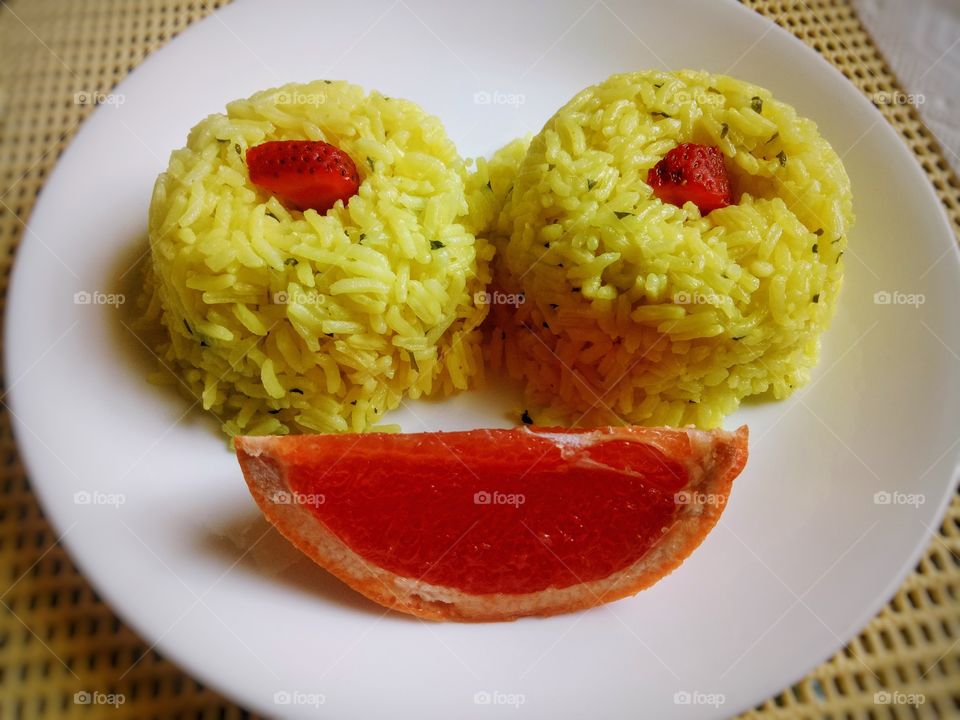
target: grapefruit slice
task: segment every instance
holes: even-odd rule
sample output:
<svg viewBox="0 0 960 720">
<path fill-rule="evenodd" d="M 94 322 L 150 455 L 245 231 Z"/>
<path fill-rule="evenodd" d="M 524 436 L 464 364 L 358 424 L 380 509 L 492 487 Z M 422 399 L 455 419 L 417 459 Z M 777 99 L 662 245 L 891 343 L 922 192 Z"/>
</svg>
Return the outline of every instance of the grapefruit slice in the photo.
<svg viewBox="0 0 960 720">
<path fill-rule="evenodd" d="M 475 621 L 506 620 L 528 615 L 550 615 L 593 606 L 637 593 L 675 569 L 701 543 L 724 509 L 733 482 L 747 459 L 747 427 L 734 432 L 663 428 L 617 427 L 577 430 L 524 427 L 516 429 L 434 433 L 237 437 L 234 445 L 250 491 L 267 518 L 301 551 L 359 592 L 386 607 L 430 619 Z"/>
</svg>

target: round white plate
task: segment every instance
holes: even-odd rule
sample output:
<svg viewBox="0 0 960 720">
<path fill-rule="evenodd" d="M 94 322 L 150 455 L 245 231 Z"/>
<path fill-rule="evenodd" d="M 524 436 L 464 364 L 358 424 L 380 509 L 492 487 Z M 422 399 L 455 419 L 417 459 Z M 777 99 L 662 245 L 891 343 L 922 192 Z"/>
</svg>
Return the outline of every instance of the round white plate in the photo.
<svg viewBox="0 0 960 720">
<path fill-rule="evenodd" d="M 796 680 L 842 645 L 879 610 L 920 556 L 954 486 L 960 410 L 960 286 L 955 241 L 924 174 L 887 124 L 851 84 L 797 40 L 733 1 L 572 0 L 545 4 L 508 0 L 453 5 L 438 0 L 356 3 L 239 1 L 191 28 L 133 72 L 89 119 L 45 187 L 17 255 L 6 328 L 7 370 L 17 438 L 42 505 L 81 569 L 122 617 L 188 672 L 258 712 L 285 716 L 462 718 L 479 717 L 715 717 L 737 713 Z M 853 182 L 856 215 L 843 296 L 812 383 L 786 402 L 752 404 L 728 419 L 728 427 L 750 423 L 752 456 L 719 527 L 679 570 L 640 596 L 587 612 L 504 624 L 430 624 L 382 611 L 300 557 L 262 520 L 215 425 L 177 396 L 146 384 L 147 355 L 128 328 L 131 268 L 141 252 L 152 182 L 195 122 L 237 97 L 287 81 L 336 76 L 414 100 L 442 118 L 464 155 L 489 152 L 518 134 L 534 130 L 574 92 L 617 71 L 660 66 L 728 72 L 765 86 L 815 120 L 843 158 Z M 478 392 L 441 404 L 417 405 L 398 416 L 407 431 L 505 425 L 512 399 Z M 125 308 L 108 304 L 114 292 L 127 292 Z"/>
</svg>

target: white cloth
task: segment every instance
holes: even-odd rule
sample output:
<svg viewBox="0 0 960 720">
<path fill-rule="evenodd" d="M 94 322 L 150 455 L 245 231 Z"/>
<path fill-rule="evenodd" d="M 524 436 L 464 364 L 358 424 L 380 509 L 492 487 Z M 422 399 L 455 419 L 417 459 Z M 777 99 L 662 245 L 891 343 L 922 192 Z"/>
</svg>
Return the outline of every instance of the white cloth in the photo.
<svg viewBox="0 0 960 720">
<path fill-rule="evenodd" d="M 896 73 L 905 92 L 916 97 L 916 103 L 925 124 L 938 140 L 948 161 L 956 173 L 960 176 L 960 0 L 852 0 L 856 10 L 892 69 Z"/>
</svg>

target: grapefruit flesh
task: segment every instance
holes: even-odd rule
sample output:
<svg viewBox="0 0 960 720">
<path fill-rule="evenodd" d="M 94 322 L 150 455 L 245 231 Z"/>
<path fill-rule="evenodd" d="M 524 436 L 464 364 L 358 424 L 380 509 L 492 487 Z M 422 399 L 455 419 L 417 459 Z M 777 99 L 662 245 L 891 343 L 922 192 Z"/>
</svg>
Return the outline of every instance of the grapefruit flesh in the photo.
<svg viewBox="0 0 960 720">
<path fill-rule="evenodd" d="M 747 461 L 747 432 L 628 427 L 573 430 L 526 427 L 516 429 L 437 433 L 237 437 L 237 454 L 253 496 L 269 520 L 302 551 L 356 589 L 385 606 L 433 619 L 491 620 L 557 613 L 592 606 L 638 592 L 678 566 L 711 530 L 726 505 L 732 482 Z"/>
</svg>

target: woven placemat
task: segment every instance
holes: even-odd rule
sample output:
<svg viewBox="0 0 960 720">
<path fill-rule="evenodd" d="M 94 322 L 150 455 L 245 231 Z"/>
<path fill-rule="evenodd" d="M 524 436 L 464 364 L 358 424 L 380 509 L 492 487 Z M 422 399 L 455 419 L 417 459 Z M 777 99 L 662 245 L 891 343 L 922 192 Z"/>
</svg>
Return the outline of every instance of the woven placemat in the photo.
<svg viewBox="0 0 960 720">
<path fill-rule="evenodd" d="M 251 715 L 182 673 L 121 623 L 79 574 L 40 511 L 16 451 L 6 410 L 0 407 L 0 449 L 3 459 L 0 493 L 0 718 L 141 717 L 239 718 Z M 107 92 L 147 55 L 192 23 L 226 3 L 167 0 L 0 0 L 0 303 L 4 304 L 9 271 L 26 221 L 43 182 L 92 106 L 75 102 L 75 92 Z M 916 568 L 888 605 L 851 643 L 800 682 L 743 716 L 749 718 L 842 717 L 960 717 L 960 497 L 955 496 L 939 531 Z M 848 4 L 837 0 L 781 1 L 745 0 L 745 4 L 775 21 L 821 53 L 872 100 L 899 91 L 897 81 Z M 960 188 L 935 141 L 911 105 L 876 103 L 913 151 L 928 174 L 956 229 L 960 229 Z M 75 693 L 93 691 L 123 695 L 124 705 L 114 714 L 75 701 Z M 883 693 L 914 694 L 923 704 L 889 703 Z"/>
</svg>

